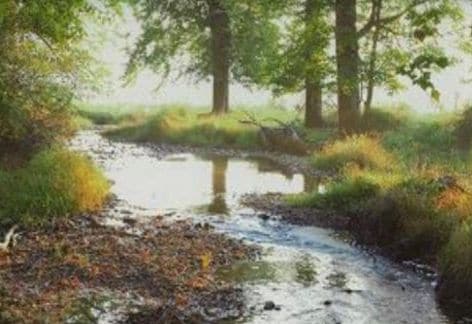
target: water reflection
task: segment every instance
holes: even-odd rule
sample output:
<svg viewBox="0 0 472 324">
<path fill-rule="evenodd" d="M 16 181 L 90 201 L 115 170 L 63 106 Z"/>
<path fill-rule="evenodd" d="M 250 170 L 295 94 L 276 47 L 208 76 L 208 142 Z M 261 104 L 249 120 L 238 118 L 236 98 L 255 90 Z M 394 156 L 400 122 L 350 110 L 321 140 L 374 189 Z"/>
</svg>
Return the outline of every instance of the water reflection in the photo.
<svg viewBox="0 0 472 324">
<path fill-rule="evenodd" d="M 123 154 L 117 159 L 107 161 L 106 171 L 109 177 L 115 181 L 112 189 L 117 196 L 125 197 L 130 204 L 156 210 L 186 210 L 198 208 L 202 211 L 212 214 L 228 214 L 232 208 L 237 207 L 241 196 L 248 193 L 266 193 L 271 192 L 292 193 L 303 192 L 305 185 L 304 175 L 283 173 L 275 170 L 280 170 L 276 164 L 272 165 L 266 160 L 259 160 L 255 159 L 247 160 L 217 156 L 198 156 L 191 154 L 179 154 L 171 155 L 162 160 L 149 157 Z M 266 171 L 260 173 L 261 168 Z"/>
<path fill-rule="evenodd" d="M 211 213 L 222 214 L 226 214 L 228 211 L 228 207 L 226 203 L 226 174 L 228 167 L 228 158 L 224 157 L 215 157 L 211 160 L 212 164 L 212 187 L 213 197 L 212 202 L 208 205 L 208 211 Z"/>
</svg>

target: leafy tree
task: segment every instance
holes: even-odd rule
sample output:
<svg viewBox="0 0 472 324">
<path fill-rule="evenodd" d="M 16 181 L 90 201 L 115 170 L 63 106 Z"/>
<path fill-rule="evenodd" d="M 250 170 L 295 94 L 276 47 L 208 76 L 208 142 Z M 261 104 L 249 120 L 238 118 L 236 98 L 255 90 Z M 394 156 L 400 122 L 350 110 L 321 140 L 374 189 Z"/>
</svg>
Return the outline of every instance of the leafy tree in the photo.
<svg viewBox="0 0 472 324">
<path fill-rule="evenodd" d="M 305 124 L 308 128 L 321 127 L 323 123 L 322 116 L 322 95 L 326 80 L 332 69 L 327 53 L 327 48 L 330 42 L 332 29 L 328 20 L 329 10 L 328 0 L 293 0 L 287 2 L 284 12 L 284 18 L 288 23 L 279 29 L 279 35 L 276 39 L 279 49 L 274 56 L 268 60 L 266 68 L 268 75 L 266 79 L 270 88 L 277 94 L 292 92 L 305 91 Z"/>
<path fill-rule="evenodd" d="M 412 42 L 423 43 L 419 52 L 412 51 L 419 47 L 409 48 L 410 54 L 397 49 L 390 53 L 388 64 L 389 68 L 383 70 L 389 73 L 384 80 L 392 82 L 395 78 L 392 72 L 409 77 L 414 83 L 429 91 L 434 98 L 438 98 L 439 94 L 431 81 L 432 72 L 436 69 L 445 67 L 450 64 L 450 60 L 444 54 L 439 47 L 424 43 L 425 39 L 438 36 L 438 26 L 443 19 L 457 14 L 455 1 L 447 0 L 430 1 L 424 0 L 372 0 L 359 2 L 355 0 L 336 0 L 335 4 L 336 20 L 336 42 L 339 118 L 339 126 L 343 131 L 352 132 L 358 128 L 360 116 L 360 83 L 362 79 L 362 71 L 359 41 L 372 34 L 372 44 L 366 76 L 368 81 L 367 107 L 370 107 L 372 99 L 378 60 L 378 45 L 381 38 L 386 44 L 385 49 L 392 49 L 391 43 L 403 47 L 412 46 Z M 358 7 L 364 10 L 370 6 L 370 12 L 361 28 L 357 30 L 357 25 L 360 21 L 358 14 Z M 401 42 L 395 44 L 392 38 L 394 30 L 407 30 L 407 34 L 401 33 Z M 385 50 L 386 56 L 389 51 Z"/>
<path fill-rule="evenodd" d="M 441 36 L 439 25 L 446 17 L 450 17 L 459 22 L 462 16 L 459 7 L 451 1 L 437 1 L 433 5 L 419 4 L 409 1 L 395 1 L 375 0 L 372 4 L 370 20 L 373 25 L 371 32 L 362 37 L 364 43 L 361 47 L 361 53 L 363 69 L 362 77 L 366 86 L 365 111 L 370 110 L 375 85 L 385 86 L 389 90 L 393 92 L 402 88 L 399 76 L 406 76 L 416 85 L 429 92 L 434 99 L 439 99 L 439 94 L 431 79 L 432 73 L 448 66 L 453 63 L 453 59 L 448 56 L 438 41 Z M 405 12 L 404 16 L 395 16 L 396 20 L 389 21 L 381 20 L 384 15 L 392 12 Z"/>
<path fill-rule="evenodd" d="M 136 45 L 132 51 L 126 75 L 133 77 L 141 67 L 148 66 L 167 77 L 171 71 L 171 66 L 178 65 L 178 76 L 191 75 L 199 79 L 205 79 L 211 76 L 213 80 L 213 113 L 218 114 L 226 113 L 229 109 L 229 83 L 231 78 L 246 84 L 260 81 L 262 73 L 260 69 L 274 50 L 273 41 L 277 30 L 273 18 L 277 17 L 277 13 L 283 1 L 255 0 L 164 0 L 160 1 L 132 0 L 137 16 L 142 23 L 143 31 Z"/>
<path fill-rule="evenodd" d="M 69 114 L 74 91 L 85 74 L 81 73 L 87 65 L 88 55 L 76 45 L 84 35 L 83 16 L 97 10 L 84 0 L 73 0 L 69 1 L 55 0 L 29 1 L 4 0 L 0 2 L 0 81 L 0 145 L 16 149 L 20 146 L 27 149 L 52 140 L 67 133 L 70 128 Z"/>
</svg>

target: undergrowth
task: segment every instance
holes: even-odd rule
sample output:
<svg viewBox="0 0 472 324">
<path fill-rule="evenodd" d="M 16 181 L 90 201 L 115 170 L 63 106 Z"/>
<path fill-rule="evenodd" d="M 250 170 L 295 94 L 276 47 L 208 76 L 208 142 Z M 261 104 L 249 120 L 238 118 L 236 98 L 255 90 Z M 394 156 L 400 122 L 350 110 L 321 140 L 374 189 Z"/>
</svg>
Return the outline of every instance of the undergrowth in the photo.
<svg viewBox="0 0 472 324">
<path fill-rule="evenodd" d="M 106 179 L 90 160 L 80 154 L 71 152 L 61 148 L 51 148 L 43 151 L 34 156 L 24 167 L 14 170 L 0 170 L 0 226 L 10 226 L 14 224 L 20 224 L 26 226 L 42 225 L 55 218 L 62 217 L 76 213 L 96 211 L 101 208 L 108 194 L 109 185 Z"/>
</svg>

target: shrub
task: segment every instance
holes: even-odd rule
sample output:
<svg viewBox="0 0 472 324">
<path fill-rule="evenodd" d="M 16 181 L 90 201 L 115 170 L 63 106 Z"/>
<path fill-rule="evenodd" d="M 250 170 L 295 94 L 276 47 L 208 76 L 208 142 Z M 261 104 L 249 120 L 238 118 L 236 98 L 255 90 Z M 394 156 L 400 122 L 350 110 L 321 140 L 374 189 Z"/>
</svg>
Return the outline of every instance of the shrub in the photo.
<svg viewBox="0 0 472 324">
<path fill-rule="evenodd" d="M 390 189 L 380 197 L 370 201 L 367 207 L 369 211 L 369 218 L 367 222 L 376 244 L 393 247 L 395 255 L 400 255 L 404 258 L 419 258 L 432 259 L 449 238 L 450 234 L 457 222 L 457 217 L 443 212 L 435 207 L 433 200 L 436 195 L 436 186 L 432 183 L 427 187 L 421 178 L 420 180 L 409 180 Z"/>
<path fill-rule="evenodd" d="M 472 298 L 472 223 L 468 222 L 457 228 L 453 234 L 450 240 L 440 255 L 439 262 L 439 268 L 441 279 L 441 283 L 439 289 L 439 296 L 441 299 L 449 302 L 454 301 L 460 297 L 461 300 L 469 303 L 468 307 L 470 307 L 470 301 Z"/>
<path fill-rule="evenodd" d="M 472 143 L 472 107 L 467 107 L 462 114 L 461 118 L 456 122 L 455 126 L 454 133 L 456 137 L 459 148 L 466 150 L 469 149 Z"/>
<path fill-rule="evenodd" d="M 109 184 L 100 171 L 96 169 L 90 160 L 83 156 L 60 148 L 54 148 L 39 153 L 31 160 L 25 168 L 7 172 L 0 172 L 0 224 L 4 226 L 19 223 L 25 225 L 39 225 L 58 217 L 63 217 L 73 213 L 90 212 L 98 210 L 104 202 L 108 194 Z"/>
<path fill-rule="evenodd" d="M 391 169 L 395 162 L 392 155 L 387 152 L 382 146 L 379 138 L 365 135 L 355 135 L 350 137 L 337 141 L 324 147 L 317 157 L 316 155 L 313 161 L 314 167 L 324 170 L 340 171 L 345 167 L 349 165 L 354 165 L 362 169 L 387 170 Z"/>
<path fill-rule="evenodd" d="M 367 111 L 362 115 L 361 122 L 361 127 L 362 131 L 367 132 L 383 132 L 391 130 L 395 130 L 407 122 L 407 117 L 405 113 L 401 114 L 381 109 L 373 109 L 368 111 Z"/>
<path fill-rule="evenodd" d="M 326 193 L 321 193 L 315 192 L 310 194 L 294 195 L 288 196 L 287 201 L 294 206 L 305 207 L 326 208 L 344 212 L 354 212 L 359 210 L 363 206 L 365 202 L 378 194 L 380 187 L 373 183 L 362 178 L 349 178 L 339 182 L 335 182 L 329 185 L 328 185 Z"/>
</svg>

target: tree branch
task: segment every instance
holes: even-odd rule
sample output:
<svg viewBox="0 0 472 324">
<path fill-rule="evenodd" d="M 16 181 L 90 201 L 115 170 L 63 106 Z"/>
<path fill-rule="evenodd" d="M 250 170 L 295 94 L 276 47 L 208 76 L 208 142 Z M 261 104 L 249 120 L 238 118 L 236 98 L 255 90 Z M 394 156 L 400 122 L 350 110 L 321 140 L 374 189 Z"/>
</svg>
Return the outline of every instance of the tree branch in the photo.
<svg viewBox="0 0 472 324">
<path fill-rule="evenodd" d="M 372 0 L 372 6 L 371 13 L 369 19 L 365 25 L 358 31 L 358 38 L 362 38 L 368 33 L 369 33 L 374 26 L 380 26 L 385 25 L 391 23 L 400 18 L 406 14 L 412 9 L 420 5 L 427 3 L 430 0 L 419 0 L 415 1 L 404 9 L 396 14 L 378 19 L 376 19 L 376 13 L 381 2 L 377 0 Z"/>
</svg>

